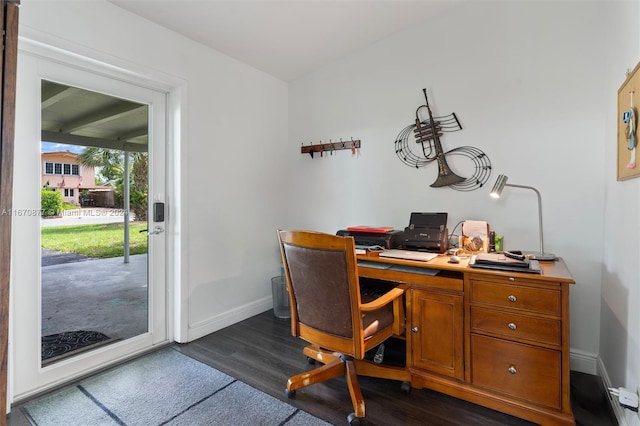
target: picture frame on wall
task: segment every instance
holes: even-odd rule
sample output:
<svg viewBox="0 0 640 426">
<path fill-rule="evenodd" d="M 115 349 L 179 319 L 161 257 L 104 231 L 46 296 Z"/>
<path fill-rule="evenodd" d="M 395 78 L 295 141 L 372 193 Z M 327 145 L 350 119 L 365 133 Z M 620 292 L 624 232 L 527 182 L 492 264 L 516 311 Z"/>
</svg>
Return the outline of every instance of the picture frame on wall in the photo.
<svg viewBox="0 0 640 426">
<path fill-rule="evenodd" d="M 638 152 L 638 137 L 637 133 L 638 121 L 638 103 L 640 100 L 640 62 L 627 76 L 624 82 L 618 91 L 617 144 L 617 180 L 622 181 L 640 176 L 640 152 Z"/>
</svg>

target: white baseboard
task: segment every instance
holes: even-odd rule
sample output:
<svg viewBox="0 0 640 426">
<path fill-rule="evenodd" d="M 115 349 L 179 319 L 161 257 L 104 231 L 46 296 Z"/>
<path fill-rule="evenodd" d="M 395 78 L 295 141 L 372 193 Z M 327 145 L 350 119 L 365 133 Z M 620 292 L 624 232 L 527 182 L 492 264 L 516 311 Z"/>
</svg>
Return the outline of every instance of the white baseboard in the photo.
<svg viewBox="0 0 640 426">
<path fill-rule="evenodd" d="M 273 308 L 272 297 L 266 297 L 248 304 L 219 314 L 194 324 L 189 325 L 187 333 L 187 343 L 204 336 L 268 310 Z"/>
<path fill-rule="evenodd" d="M 628 426 L 628 424 L 624 410 L 620 404 L 612 398 L 610 394 L 606 394 L 609 396 L 609 401 L 617 419 L 619 426 Z M 603 381 L 605 388 L 614 387 L 612 384 L 602 360 L 598 357 L 597 360 L 597 371 L 596 375 L 600 376 Z"/>
<path fill-rule="evenodd" d="M 598 359 L 597 355 L 573 349 L 570 349 L 570 369 L 576 371 L 588 374 L 594 375 L 598 375 L 598 369 L 597 365 L 598 363 Z"/>
<path fill-rule="evenodd" d="M 605 389 L 613 387 L 603 362 L 597 355 L 573 349 L 571 349 L 570 356 L 571 370 L 582 372 L 588 374 L 599 376 L 603 382 Z M 607 392 L 608 400 L 615 415 L 618 422 L 619 426 L 628 426 L 628 423 L 626 419 L 624 410 Z"/>
</svg>

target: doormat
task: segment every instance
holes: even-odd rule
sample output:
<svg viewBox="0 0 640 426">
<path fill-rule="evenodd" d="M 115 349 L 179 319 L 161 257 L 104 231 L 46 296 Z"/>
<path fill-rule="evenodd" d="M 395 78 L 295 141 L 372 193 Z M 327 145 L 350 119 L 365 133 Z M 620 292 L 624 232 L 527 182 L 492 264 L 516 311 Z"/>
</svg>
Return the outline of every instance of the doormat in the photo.
<svg viewBox="0 0 640 426">
<path fill-rule="evenodd" d="M 42 350 L 41 361 L 45 364 L 51 363 L 66 357 L 94 348 L 98 345 L 109 343 L 118 339 L 112 339 L 108 336 L 100 332 L 92 331 L 79 330 L 77 331 L 71 331 L 54 334 L 42 337 Z"/>
<path fill-rule="evenodd" d="M 168 425 L 234 425 L 331 426 L 328 423 L 181 353 L 177 350 L 169 347 L 141 357 L 27 403 L 22 409 L 29 421 L 38 426 L 135 425 L 153 426 Z"/>
</svg>

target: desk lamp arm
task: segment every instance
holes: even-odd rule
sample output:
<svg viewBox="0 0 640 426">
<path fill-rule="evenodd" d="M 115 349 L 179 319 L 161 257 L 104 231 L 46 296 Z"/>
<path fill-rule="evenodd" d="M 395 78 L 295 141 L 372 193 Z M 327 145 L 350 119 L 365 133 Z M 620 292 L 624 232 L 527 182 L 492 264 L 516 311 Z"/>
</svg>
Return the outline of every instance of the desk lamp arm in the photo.
<svg viewBox="0 0 640 426">
<path fill-rule="evenodd" d="M 529 186 L 514 184 L 509 183 L 505 183 L 504 186 L 516 187 L 517 188 L 529 189 L 535 192 L 537 196 L 538 204 L 539 228 L 540 249 L 540 253 L 544 253 L 543 232 L 542 208 L 541 194 L 536 188 Z"/>
</svg>

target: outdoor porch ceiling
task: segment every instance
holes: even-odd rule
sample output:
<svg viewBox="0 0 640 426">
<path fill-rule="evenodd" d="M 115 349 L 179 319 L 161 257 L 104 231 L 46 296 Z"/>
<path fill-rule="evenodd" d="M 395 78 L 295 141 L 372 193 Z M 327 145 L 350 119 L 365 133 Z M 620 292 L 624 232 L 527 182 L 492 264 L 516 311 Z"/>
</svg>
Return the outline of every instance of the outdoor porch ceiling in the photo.
<svg viewBox="0 0 640 426">
<path fill-rule="evenodd" d="M 64 85 L 42 79 L 41 96 L 41 141 L 47 142 L 103 148 L 134 152 L 148 152 L 148 105 L 135 102 L 75 87 Z"/>
</svg>

